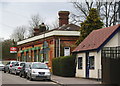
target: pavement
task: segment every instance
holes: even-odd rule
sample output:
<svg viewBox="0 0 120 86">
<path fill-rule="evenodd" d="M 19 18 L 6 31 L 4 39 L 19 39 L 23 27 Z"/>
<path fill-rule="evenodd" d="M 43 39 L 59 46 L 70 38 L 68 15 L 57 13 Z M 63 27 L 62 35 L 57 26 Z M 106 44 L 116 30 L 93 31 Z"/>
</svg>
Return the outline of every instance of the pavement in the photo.
<svg viewBox="0 0 120 86">
<path fill-rule="evenodd" d="M 70 84 L 101 84 L 101 82 L 96 80 L 86 79 L 73 77 L 63 77 L 54 75 L 53 74 L 51 78 L 52 80 L 52 81 L 56 83 L 61 85 Z"/>
</svg>

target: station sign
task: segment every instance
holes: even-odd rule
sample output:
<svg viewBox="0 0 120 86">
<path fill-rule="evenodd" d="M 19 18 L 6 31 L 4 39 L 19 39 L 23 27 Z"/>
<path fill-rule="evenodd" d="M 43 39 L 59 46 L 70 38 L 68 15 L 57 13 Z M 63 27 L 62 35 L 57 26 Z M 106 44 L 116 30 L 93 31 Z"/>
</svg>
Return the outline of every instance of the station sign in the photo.
<svg viewBox="0 0 120 86">
<path fill-rule="evenodd" d="M 10 53 L 17 53 L 17 47 L 10 47 Z"/>
</svg>

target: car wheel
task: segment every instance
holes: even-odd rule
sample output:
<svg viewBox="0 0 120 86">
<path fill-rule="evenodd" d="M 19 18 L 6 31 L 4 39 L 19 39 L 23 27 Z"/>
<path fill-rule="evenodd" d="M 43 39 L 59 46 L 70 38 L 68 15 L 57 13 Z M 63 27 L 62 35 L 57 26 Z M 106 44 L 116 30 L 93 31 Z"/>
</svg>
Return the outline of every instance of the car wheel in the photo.
<svg viewBox="0 0 120 86">
<path fill-rule="evenodd" d="M 8 69 L 8 73 L 11 73 L 10 69 L 9 71 Z"/>
<path fill-rule="evenodd" d="M 26 78 L 26 74 L 24 74 L 24 78 Z"/>
<path fill-rule="evenodd" d="M 19 74 L 20 77 L 22 77 L 21 71 Z"/>
<path fill-rule="evenodd" d="M 5 69 L 4 72 L 5 73 L 6 73 Z"/>
<path fill-rule="evenodd" d="M 15 75 L 17 75 L 16 71 L 15 70 Z"/>
<path fill-rule="evenodd" d="M 47 79 L 47 81 L 51 81 L 51 79 Z"/>
<path fill-rule="evenodd" d="M 4 68 L 4 73 L 6 73 L 5 69 Z"/>
<path fill-rule="evenodd" d="M 32 81 L 33 80 L 31 75 L 30 74 L 29 80 Z"/>
<path fill-rule="evenodd" d="M 15 75 L 17 75 L 18 74 L 16 70 L 15 71 Z"/>
<path fill-rule="evenodd" d="M 27 74 L 26 78 L 29 79 L 28 75 Z"/>
<path fill-rule="evenodd" d="M 12 70 L 8 70 L 8 73 L 12 74 Z"/>
</svg>

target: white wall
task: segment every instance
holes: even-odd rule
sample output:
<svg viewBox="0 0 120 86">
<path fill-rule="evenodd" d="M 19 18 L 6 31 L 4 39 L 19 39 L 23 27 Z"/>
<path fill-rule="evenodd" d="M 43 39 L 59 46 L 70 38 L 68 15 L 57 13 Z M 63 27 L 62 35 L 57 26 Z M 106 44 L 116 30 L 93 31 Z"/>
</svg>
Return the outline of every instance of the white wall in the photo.
<svg viewBox="0 0 120 86">
<path fill-rule="evenodd" d="M 89 70 L 89 78 L 98 78 L 98 69 L 101 69 L 101 51 L 98 52 L 89 52 L 89 56 L 94 56 L 94 61 L 95 63 L 94 64 L 95 65 L 95 69 L 91 69 Z M 78 60 L 78 57 L 82 57 L 83 60 L 83 69 L 78 69 L 78 63 L 77 63 L 77 66 L 76 66 L 76 77 L 84 77 L 84 79 L 86 74 L 85 73 L 86 73 L 86 69 L 85 69 L 86 67 L 85 66 L 86 66 L 86 57 L 85 57 L 85 53 L 79 53 L 79 54 L 77 54 L 77 60 Z M 78 61 L 77 62 L 78 62 Z M 101 75 L 101 74 L 100 74 Z M 101 77 L 101 76 L 100 77 Z"/>
<path fill-rule="evenodd" d="M 94 69 L 90 69 L 89 72 L 89 78 L 98 78 L 98 71 L 101 69 L 101 51 L 97 52 L 89 52 L 89 56 L 94 56 Z M 100 75 L 102 74 L 99 74 L 99 76 Z M 101 77 L 102 76 L 100 76 L 100 77 Z"/>
<path fill-rule="evenodd" d="M 119 40 L 117 39 L 120 39 L 119 36 L 120 38 L 120 32 L 118 32 L 106 45 L 103 47 L 113 47 L 120 46 Z"/>
<path fill-rule="evenodd" d="M 86 64 L 85 66 L 86 62 L 85 64 L 86 57 L 85 59 L 85 53 L 81 53 L 77 54 L 77 59 L 76 72 L 76 77 L 85 77 L 85 68 Z M 82 63 L 83 61 L 82 67 L 83 65 L 82 69 L 78 69 L 78 57 L 82 57 Z"/>
<path fill-rule="evenodd" d="M 118 46 L 120 46 L 120 30 L 118 33 Z"/>
</svg>

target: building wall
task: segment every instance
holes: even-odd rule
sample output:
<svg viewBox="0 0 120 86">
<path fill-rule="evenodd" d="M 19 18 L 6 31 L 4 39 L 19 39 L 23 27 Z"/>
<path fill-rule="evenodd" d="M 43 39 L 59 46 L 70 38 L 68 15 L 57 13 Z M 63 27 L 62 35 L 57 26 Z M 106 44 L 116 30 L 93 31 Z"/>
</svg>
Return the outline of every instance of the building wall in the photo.
<svg viewBox="0 0 120 86">
<path fill-rule="evenodd" d="M 52 58 L 55 58 L 56 57 L 56 52 L 59 52 L 58 50 L 60 50 L 60 56 L 63 56 L 62 52 L 65 52 L 63 51 L 61 52 L 62 49 L 62 47 L 66 47 L 67 46 L 71 47 L 71 52 L 76 46 L 75 46 L 75 43 L 78 38 L 78 37 L 71 37 L 69 36 L 68 38 L 67 36 L 53 36 L 53 37 L 46 38 L 45 41 L 47 41 L 48 44 L 48 46 L 51 49 L 48 51 L 47 56 L 48 56 L 48 61 L 47 62 L 49 66 L 52 66 Z M 34 41 L 34 42 L 26 43 L 26 44 L 20 45 L 18 46 L 19 49 L 21 49 L 19 50 L 20 51 L 20 50 L 26 50 L 26 49 L 33 48 L 33 47 L 40 47 L 41 48 L 43 44 L 43 39 L 40 39 L 39 41 Z M 28 51 L 29 59 L 32 59 L 30 61 L 34 62 L 34 51 L 32 50 L 31 51 Z M 59 48 L 56 46 L 56 42 L 58 39 L 60 39 L 60 49 L 57 49 L 57 51 L 56 51 L 56 48 Z M 18 59 L 19 61 L 23 61 L 22 57 L 21 57 L 21 53 L 18 53 Z M 26 52 L 23 52 L 24 56 L 26 56 Z M 41 52 L 37 50 L 36 52 L 38 54 L 38 52 Z M 38 58 L 38 55 L 37 55 L 37 58 Z M 61 47 L 61 46 L 63 46 Z M 58 56 L 58 55 L 57 56 Z M 38 61 L 38 60 L 37 61 Z"/>
<path fill-rule="evenodd" d="M 120 46 L 120 39 L 119 41 L 120 37 L 120 32 L 119 32 L 116 34 L 115 35 L 104 47 L 113 47 Z"/>
<path fill-rule="evenodd" d="M 98 75 L 101 77 L 101 76 L 102 75 L 97 72 L 101 72 L 101 51 L 97 52 L 89 52 L 89 56 L 94 56 L 94 66 L 95 68 L 94 69 L 90 69 L 89 72 L 89 78 L 99 78 Z"/>
<path fill-rule="evenodd" d="M 76 61 L 77 59 L 76 72 L 76 77 L 85 77 L 85 70 L 86 62 L 85 53 L 79 53 L 78 55 L 77 53 L 77 57 Z M 83 64 L 82 62 L 83 68 L 82 69 L 78 69 L 78 57 L 82 57 L 82 58 Z"/>
<path fill-rule="evenodd" d="M 90 69 L 89 72 L 89 78 L 99 78 L 97 77 L 101 78 L 102 74 L 101 76 L 102 71 L 101 73 L 102 68 L 101 63 L 101 50 L 98 52 L 89 52 L 89 56 L 94 56 L 95 60 L 94 58 L 95 65 L 95 69 Z M 83 57 L 83 69 L 78 69 L 78 60 L 77 62 L 76 73 L 76 77 L 84 77 L 85 79 L 85 75 L 86 71 L 85 72 L 86 68 L 85 70 L 86 65 L 85 67 L 86 63 L 86 58 L 85 60 L 86 56 L 85 58 L 85 53 L 78 53 L 77 56 L 77 60 L 79 56 L 80 57 Z M 104 47 L 113 47 L 120 46 L 120 32 L 119 32 L 116 34 L 115 35 Z"/>
<path fill-rule="evenodd" d="M 97 52 L 89 52 L 89 56 L 94 56 L 94 63 L 95 69 L 90 69 L 89 72 L 89 78 L 98 78 L 98 71 L 102 72 L 101 71 L 101 51 Z M 76 77 L 84 77 L 85 79 L 86 75 L 86 57 L 85 53 L 81 53 L 77 54 L 77 62 L 76 73 Z M 83 69 L 78 69 L 78 57 L 82 57 L 83 59 L 82 58 L 83 63 L 82 66 L 83 64 Z M 99 74 L 99 77 L 101 77 L 101 74 Z"/>
</svg>

